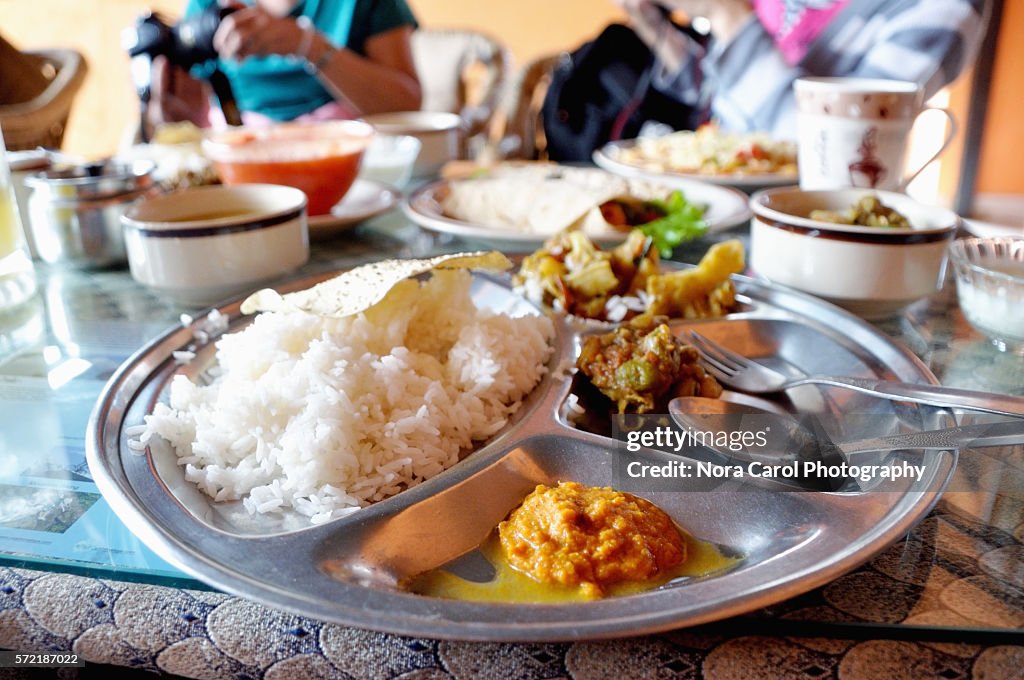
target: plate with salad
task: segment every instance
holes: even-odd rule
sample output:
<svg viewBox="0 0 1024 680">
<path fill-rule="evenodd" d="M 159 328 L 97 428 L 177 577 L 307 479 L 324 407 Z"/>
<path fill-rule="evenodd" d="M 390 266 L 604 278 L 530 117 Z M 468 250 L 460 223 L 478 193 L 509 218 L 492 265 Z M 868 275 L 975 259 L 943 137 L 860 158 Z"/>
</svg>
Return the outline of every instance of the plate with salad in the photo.
<svg viewBox="0 0 1024 680">
<path fill-rule="evenodd" d="M 465 177 L 444 179 L 422 186 L 408 196 L 402 208 L 412 221 L 429 230 L 492 243 L 534 245 L 563 230 L 580 230 L 599 243 L 619 243 L 634 227 L 643 230 L 662 253 L 670 253 L 673 247 L 708 233 L 724 230 L 747 222 L 751 216 L 746 195 L 734 189 L 689 179 L 656 182 L 621 177 L 597 168 L 542 163 L 508 162 L 476 171 Z"/>
</svg>

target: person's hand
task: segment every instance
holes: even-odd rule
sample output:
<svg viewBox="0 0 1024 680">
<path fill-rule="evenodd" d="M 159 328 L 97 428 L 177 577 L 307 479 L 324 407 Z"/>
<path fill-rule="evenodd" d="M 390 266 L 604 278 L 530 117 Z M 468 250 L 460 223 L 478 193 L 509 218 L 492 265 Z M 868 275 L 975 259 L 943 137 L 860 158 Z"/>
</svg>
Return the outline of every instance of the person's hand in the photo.
<svg viewBox="0 0 1024 680">
<path fill-rule="evenodd" d="M 158 55 L 153 59 L 151 67 L 150 98 L 146 109 L 145 124 L 149 126 L 150 132 L 158 126 L 168 123 L 189 121 L 201 128 L 208 125 L 209 95 L 206 84 L 193 78 L 182 68 L 171 64 L 165 55 Z"/>
<path fill-rule="evenodd" d="M 239 60 L 252 56 L 264 56 L 272 54 L 287 55 L 297 54 L 303 42 L 304 32 L 293 18 L 276 16 L 257 5 L 240 9 L 224 17 L 214 36 L 213 44 L 220 57 Z"/>
<path fill-rule="evenodd" d="M 630 24 L 637 36 L 652 50 L 656 52 L 663 67 L 670 72 L 675 72 L 683 62 L 684 57 L 689 51 L 688 40 L 682 33 L 669 27 L 669 16 L 659 7 L 662 3 L 649 0 L 613 0 L 630 16 Z"/>
<path fill-rule="evenodd" d="M 629 13 L 636 11 L 640 5 L 653 4 L 650 0 L 613 0 L 614 4 L 619 6 Z"/>
<path fill-rule="evenodd" d="M 748 0 L 658 0 L 659 4 L 672 11 L 682 12 L 689 17 L 704 17 L 710 22 L 712 35 L 721 43 L 729 43 L 753 12 L 752 3 Z"/>
<path fill-rule="evenodd" d="M 657 6 L 662 7 L 670 12 L 680 12 L 691 18 L 701 16 L 710 21 L 712 33 L 718 41 L 728 44 L 753 12 L 750 0 L 655 0 L 614 0 L 623 7 L 635 21 L 638 15 L 643 17 L 649 22 L 656 12 L 660 17 L 661 13 Z"/>
<path fill-rule="evenodd" d="M 619 5 L 628 15 L 635 31 L 648 46 L 653 47 L 668 20 L 666 16 L 658 7 L 656 3 L 649 0 L 614 0 L 615 4 Z"/>
</svg>

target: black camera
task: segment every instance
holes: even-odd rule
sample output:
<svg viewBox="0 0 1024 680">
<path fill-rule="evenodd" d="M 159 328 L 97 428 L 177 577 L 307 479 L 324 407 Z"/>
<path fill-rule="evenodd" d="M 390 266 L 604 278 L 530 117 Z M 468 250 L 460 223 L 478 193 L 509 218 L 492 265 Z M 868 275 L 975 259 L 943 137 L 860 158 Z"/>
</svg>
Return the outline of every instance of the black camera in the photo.
<svg viewBox="0 0 1024 680">
<path fill-rule="evenodd" d="M 213 37 L 223 18 L 235 10 L 231 8 L 212 6 L 200 13 L 184 19 L 175 26 L 168 25 L 159 14 L 151 12 L 140 17 L 135 26 L 134 39 L 130 39 L 126 49 L 131 57 L 145 54 L 152 58 L 158 55 L 165 55 L 171 63 L 186 69 L 217 57 L 217 52 L 213 45 Z"/>
<path fill-rule="evenodd" d="M 175 25 L 168 24 L 159 14 L 152 12 L 140 16 L 133 28 L 126 31 L 124 37 L 124 47 L 131 58 L 132 77 L 144 111 L 150 99 L 151 87 L 152 59 L 159 55 L 165 56 L 172 65 L 186 69 L 217 59 L 217 52 L 213 44 L 213 37 L 223 18 L 237 9 L 232 7 L 221 7 L 214 5 L 197 14 L 185 18 Z M 214 68 L 208 77 L 227 122 L 232 125 L 241 125 L 241 120 L 229 81 L 220 69 Z"/>
</svg>

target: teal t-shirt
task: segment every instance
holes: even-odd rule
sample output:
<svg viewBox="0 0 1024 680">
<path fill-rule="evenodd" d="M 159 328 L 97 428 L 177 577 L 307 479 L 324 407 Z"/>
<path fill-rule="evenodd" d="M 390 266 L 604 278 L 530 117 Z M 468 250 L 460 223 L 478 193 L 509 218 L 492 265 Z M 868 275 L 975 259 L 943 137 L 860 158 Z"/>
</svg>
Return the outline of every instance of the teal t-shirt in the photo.
<svg viewBox="0 0 1024 680">
<path fill-rule="evenodd" d="M 290 120 L 330 102 L 333 98 L 318 80 L 306 71 L 302 60 L 292 56 L 271 55 L 264 57 L 251 57 L 240 61 L 221 59 L 217 63 L 230 81 L 239 110 L 256 112 L 281 121 Z M 315 27 L 337 47 L 346 47 L 363 56 L 366 39 L 401 26 L 418 27 L 415 17 L 404 0 L 298 0 L 289 17 L 307 16 Z M 218 0 L 189 0 L 184 14 L 188 17 L 216 4 Z M 197 73 L 207 75 L 213 66 L 208 66 L 204 74 L 202 67 Z M 253 4 L 253 0 L 246 0 L 247 4 Z"/>
</svg>

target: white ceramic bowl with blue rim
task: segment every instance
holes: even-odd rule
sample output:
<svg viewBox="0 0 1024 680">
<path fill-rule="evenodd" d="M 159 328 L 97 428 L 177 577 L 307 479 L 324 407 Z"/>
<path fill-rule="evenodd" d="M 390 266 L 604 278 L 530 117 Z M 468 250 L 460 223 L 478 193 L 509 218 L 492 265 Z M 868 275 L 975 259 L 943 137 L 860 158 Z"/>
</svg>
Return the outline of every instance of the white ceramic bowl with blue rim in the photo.
<svg viewBox="0 0 1024 680">
<path fill-rule="evenodd" d="M 203 306 L 213 304 L 235 295 L 254 290 L 302 266 L 310 258 L 305 194 L 300 189 L 268 184 L 245 185 L 197 187 L 155 197 L 135 204 L 122 217 L 130 272 L 136 280 L 177 303 L 188 306 Z"/>
<path fill-rule="evenodd" d="M 893 316 L 912 303 L 937 291 L 943 283 L 947 245 L 954 237 L 961 223 L 960 217 L 948 209 L 924 204 L 900 193 L 857 188 L 807 191 L 793 186 L 759 191 L 750 197 L 752 213 L 750 266 L 755 275 L 823 298 L 865 318 L 878 319 Z M 876 195 L 884 205 L 905 215 L 911 226 L 907 228 L 844 225 L 809 218 L 813 210 L 846 211 L 867 195 Z"/>
</svg>

